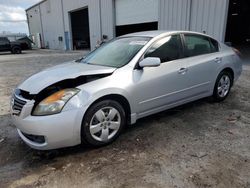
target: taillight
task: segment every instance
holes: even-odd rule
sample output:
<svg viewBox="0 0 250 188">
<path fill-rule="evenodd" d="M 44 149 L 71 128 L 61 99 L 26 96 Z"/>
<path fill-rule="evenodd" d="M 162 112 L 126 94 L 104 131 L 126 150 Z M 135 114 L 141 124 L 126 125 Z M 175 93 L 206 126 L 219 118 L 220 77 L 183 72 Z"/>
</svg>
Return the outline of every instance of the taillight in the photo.
<svg viewBox="0 0 250 188">
<path fill-rule="evenodd" d="M 243 58 L 243 56 L 241 52 L 237 49 L 236 48 L 232 48 L 235 53 L 241 58 Z"/>
</svg>

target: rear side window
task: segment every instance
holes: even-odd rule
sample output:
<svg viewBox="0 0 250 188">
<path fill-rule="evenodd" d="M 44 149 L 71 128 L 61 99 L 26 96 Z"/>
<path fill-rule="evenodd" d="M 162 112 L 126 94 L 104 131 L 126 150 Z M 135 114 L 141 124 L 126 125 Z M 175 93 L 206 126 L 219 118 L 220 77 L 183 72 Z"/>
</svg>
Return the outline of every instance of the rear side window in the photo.
<svg viewBox="0 0 250 188">
<path fill-rule="evenodd" d="M 219 45 L 217 41 L 213 39 L 210 39 L 211 45 L 211 52 L 213 53 L 214 52 L 218 52 L 219 50 Z"/>
<path fill-rule="evenodd" d="M 206 54 L 213 53 L 218 51 L 218 43 L 214 40 L 204 36 L 192 35 L 185 35 L 185 46 L 186 44 L 185 56 L 189 57 L 201 55 Z"/>
<path fill-rule="evenodd" d="M 165 62 L 172 61 L 178 59 L 182 57 L 182 45 L 180 35 L 172 35 L 174 36 L 169 36 L 159 40 L 156 42 L 149 48 L 144 57 L 156 57 L 160 58 L 162 63 Z"/>
</svg>

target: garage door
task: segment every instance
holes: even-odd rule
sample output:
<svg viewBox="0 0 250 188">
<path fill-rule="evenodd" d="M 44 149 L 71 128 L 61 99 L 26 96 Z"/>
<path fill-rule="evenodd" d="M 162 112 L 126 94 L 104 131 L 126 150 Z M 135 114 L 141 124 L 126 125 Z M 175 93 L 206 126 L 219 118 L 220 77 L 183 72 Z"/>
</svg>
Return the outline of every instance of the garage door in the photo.
<svg viewBox="0 0 250 188">
<path fill-rule="evenodd" d="M 129 25 L 141 23 L 157 22 L 158 20 L 158 0 L 117 0 L 115 1 L 116 13 L 116 26 Z"/>
</svg>

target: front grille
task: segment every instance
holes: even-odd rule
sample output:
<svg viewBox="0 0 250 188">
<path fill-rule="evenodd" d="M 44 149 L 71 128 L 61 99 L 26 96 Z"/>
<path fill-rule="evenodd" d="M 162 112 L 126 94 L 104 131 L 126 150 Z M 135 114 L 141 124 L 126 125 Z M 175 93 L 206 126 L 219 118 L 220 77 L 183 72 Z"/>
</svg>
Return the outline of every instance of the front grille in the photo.
<svg viewBox="0 0 250 188">
<path fill-rule="evenodd" d="M 23 107 L 26 103 L 27 102 L 18 98 L 14 95 L 13 98 L 12 106 L 13 114 L 16 115 L 20 115 L 21 111 L 22 111 Z"/>
</svg>

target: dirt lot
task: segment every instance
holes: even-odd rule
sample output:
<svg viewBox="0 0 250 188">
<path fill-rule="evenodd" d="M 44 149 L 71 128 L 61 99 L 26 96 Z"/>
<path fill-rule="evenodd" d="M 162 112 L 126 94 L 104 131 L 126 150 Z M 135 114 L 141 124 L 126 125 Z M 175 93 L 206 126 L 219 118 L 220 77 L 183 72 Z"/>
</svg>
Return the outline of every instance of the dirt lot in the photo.
<svg viewBox="0 0 250 188">
<path fill-rule="evenodd" d="M 135 126 L 129 127 L 115 143 L 104 148 L 92 149 L 82 146 L 46 152 L 40 152 L 32 150 L 19 139 L 10 118 L 9 109 L 9 99 L 13 88 L 25 78 L 47 67 L 66 61 L 75 59 L 81 56 L 84 52 L 64 53 L 46 51 L 31 51 L 20 55 L 0 54 L 0 187 L 91 187 L 95 188 L 126 187 L 146 187 L 150 188 L 157 187 L 237 187 L 250 188 L 250 66 L 245 64 L 243 75 L 233 88 L 230 96 L 225 102 L 218 104 L 212 103 L 205 99 L 140 120 Z"/>
</svg>

